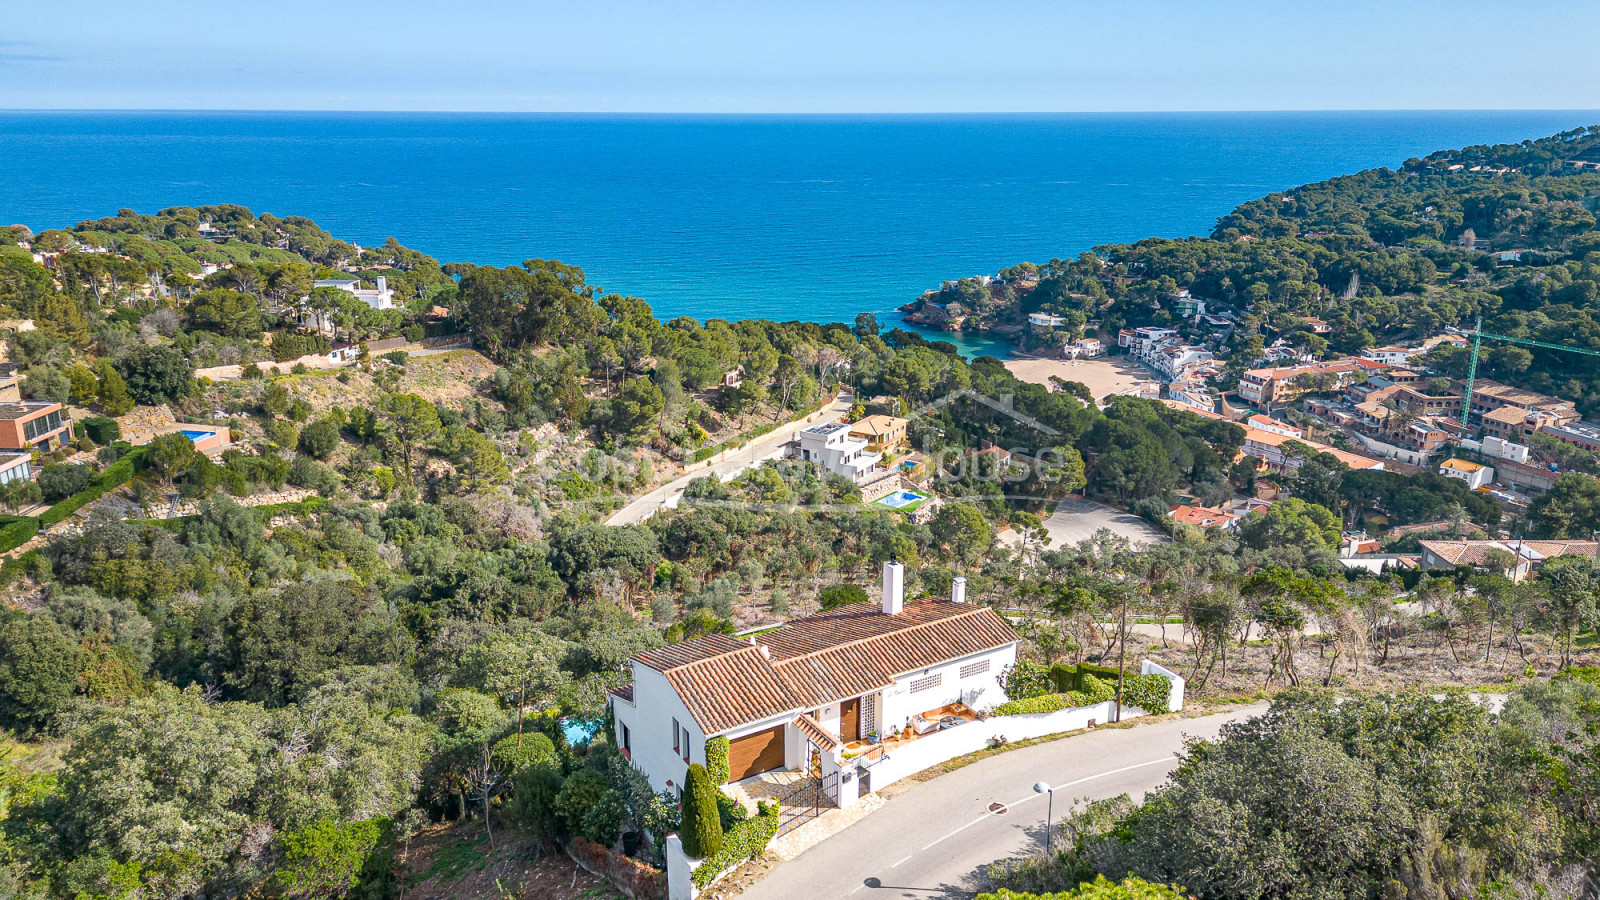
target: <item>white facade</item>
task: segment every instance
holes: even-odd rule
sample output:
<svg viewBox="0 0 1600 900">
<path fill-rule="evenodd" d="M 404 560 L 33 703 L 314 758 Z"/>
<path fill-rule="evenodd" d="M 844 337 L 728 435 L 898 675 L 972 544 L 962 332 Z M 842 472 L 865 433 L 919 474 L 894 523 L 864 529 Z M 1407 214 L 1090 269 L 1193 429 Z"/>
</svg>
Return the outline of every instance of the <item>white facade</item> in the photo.
<svg viewBox="0 0 1600 900">
<path fill-rule="evenodd" d="M 637 662 L 632 662 L 633 697 L 631 701 L 612 695 L 611 700 L 616 730 L 613 736 L 617 747 L 623 748 L 635 767 L 649 777 L 653 790 L 660 791 L 673 787 L 681 789 L 688 766 L 691 762 L 704 765 L 705 736 L 663 674 Z"/>
<path fill-rule="evenodd" d="M 1494 469 L 1488 466 L 1457 459 L 1450 459 L 1442 462 L 1438 470 L 1441 475 L 1465 482 L 1469 488 L 1475 490 L 1491 483 L 1494 477 Z"/>
<path fill-rule="evenodd" d="M 798 459 L 811 463 L 824 471 L 840 475 L 857 484 L 877 471 L 882 455 L 869 450 L 867 441 L 850 435 L 848 424 L 830 422 L 810 426 L 800 431 L 798 437 Z"/>
<path fill-rule="evenodd" d="M 1507 460 L 1520 464 L 1527 464 L 1531 450 L 1528 446 L 1508 441 L 1498 437 L 1486 436 L 1481 442 L 1473 439 L 1462 439 L 1458 444 L 1464 449 L 1480 452 L 1485 456 Z"/>
<path fill-rule="evenodd" d="M 385 310 L 397 308 L 393 301 L 393 291 L 387 288 L 385 276 L 377 276 L 375 289 L 362 288 L 360 279 L 350 278 L 322 279 L 315 282 L 313 287 L 330 287 L 345 291 L 376 310 Z"/>
<path fill-rule="evenodd" d="M 842 746 L 841 710 L 845 702 L 859 699 L 858 728 L 849 729 L 864 739 L 870 734 L 888 735 L 903 730 L 917 715 L 960 702 L 977 711 L 989 710 L 1007 701 L 1000 679 L 1016 661 L 1016 642 L 951 658 L 930 666 L 895 674 L 888 684 L 854 697 L 842 697 L 814 708 L 798 707 L 707 735 L 664 673 L 634 659 L 632 692 L 612 693 L 610 703 L 615 723 L 614 742 L 647 777 L 656 791 L 682 787 L 689 764 L 705 764 L 706 738 L 725 737 L 731 740 L 783 726 L 784 770 L 799 769 L 806 763 L 816 742 L 798 726 L 798 716 L 808 714 Z M 886 615 L 899 615 L 904 608 L 903 592 L 904 572 L 898 561 L 885 564 L 882 609 Z M 965 605 L 966 580 L 957 578 L 952 586 L 952 602 Z M 842 750 L 837 746 L 822 753 L 837 766 L 842 760 Z"/>
</svg>

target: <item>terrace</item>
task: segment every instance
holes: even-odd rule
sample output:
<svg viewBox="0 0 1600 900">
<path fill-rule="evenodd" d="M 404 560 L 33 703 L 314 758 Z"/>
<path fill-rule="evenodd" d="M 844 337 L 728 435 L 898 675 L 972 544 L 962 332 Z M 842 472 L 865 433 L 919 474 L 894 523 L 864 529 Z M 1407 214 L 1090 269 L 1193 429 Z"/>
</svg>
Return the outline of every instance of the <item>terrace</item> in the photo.
<svg viewBox="0 0 1600 900">
<path fill-rule="evenodd" d="M 867 762 L 886 756 L 897 748 L 906 746 L 918 740 L 979 719 L 978 713 L 962 703 L 953 703 L 925 711 L 913 717 L 911 725 L 896 734 L 880 739 L 876 744 L 862 739 L 844 745 L 845 758 L 861 760 Z"/>
</svg>

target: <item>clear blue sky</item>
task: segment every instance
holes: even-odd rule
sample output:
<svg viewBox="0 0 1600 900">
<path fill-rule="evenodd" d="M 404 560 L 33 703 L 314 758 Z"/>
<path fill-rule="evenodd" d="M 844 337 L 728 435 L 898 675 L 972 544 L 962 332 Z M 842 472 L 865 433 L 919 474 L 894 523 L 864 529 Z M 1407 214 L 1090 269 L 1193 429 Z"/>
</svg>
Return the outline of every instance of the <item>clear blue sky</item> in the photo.
<svg viewBox="0 0 1600 900">
<path fill-rule="evenodd" d="M 1594 107 L 1600 85 L 1600 2 L 1346 2 L 1326 3 L 1141 0 L 1024 2 L 827 0 L 706 2 L 702 0 L 517 2 L 142 0 L 13 3 L 0 22 L 0 108 L 135 108 L 736 112 L 897 112 L 1306 109 L 1553 109 Z"/>
</svg>

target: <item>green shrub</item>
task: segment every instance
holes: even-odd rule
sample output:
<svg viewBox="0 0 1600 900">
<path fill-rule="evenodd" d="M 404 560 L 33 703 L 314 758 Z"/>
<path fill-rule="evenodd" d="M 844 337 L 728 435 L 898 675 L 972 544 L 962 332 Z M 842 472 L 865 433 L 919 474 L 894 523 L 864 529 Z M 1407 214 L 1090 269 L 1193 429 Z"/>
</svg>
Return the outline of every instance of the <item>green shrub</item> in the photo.
<svg viewBox="0 0 1600 900">
<path fill-rule="evenodd" d="M 1050 670 L 1050 676 L 1056 691 L 1061 692 L 1075 690 L 1077 685 L 1077 667 L 1059 663 L 1052 666 Z"/>
<path fill-rule="evenodd" d="M 534 732 L 523 735 L 519 746 L 518 736 L 514 734 L 502 738 L 493 745 L 492 752 L 493 758 L 497 766 L 510 777 L 514 777 L 523 770 L 532 766 L 554 762 L 556 758 L 556 750 L 550 738 L 540 733 Z"/>
<path fill-rule="evenodd" d="M 84 418 L 81 422 L 86 435 L 97 444 L 104 445 L 117 441 L 120 437 L 120 427 L 116 419 L 102 416 Z"/>
<path fill-rule="evenodd" d="M 561 817 L 556 804 L 564 785 L 564 778 L 559 766 L 552 762 L 532 766 L 516 773 L 511 807 L 516 821 L 536 838 L 559 839 L 564 833 Z"/>
<path fill-rule="evenodd" d="M 1048 694 L 1008 702 L 995 708 L 993 714 L 999 716 L 1049 713 L 1091 705 L 1095 702 L 1082 692 L 1071 691 L 1062 693 Z"/>
<path fill-rule="evenodd" d="M 85 488 L 94 477 L 93 470 L 87 466 L 75 464 L 57 464 L 45 466 L 38 473 L 38 483 L 45 499 L 55 501 L 68 497 Z"/>
<path fill-rule="evenodd" d="M 730 766 L 728 756 L 730 748 L 730 741 L 725 737 L 715 737 L 707 740 L 705 745 L 706 767 L 708 772 L 717 784 L 722 784 L 727 782 L 731 775 Z"/>
<path fill-rule="evenodd" d="M 348 823 L 324 820 L 302 828 L 279 833 L 277 840 L 285 863 L 274 872 L 273 881 L 285 894 L 293 896 L 340 896 L 354 886 L 369 857 L 383 843 L 388 824 L 386 819 L 371 819 Z"/>
<path fill-rule="evenodd" d="M 1189 896 L 1183 888 L 1151 882 L 1132 876 L 1119 883 L 1110 881 L 1102 873 L 1092 882 L 1083 882 L 1073 890 L 1043 894 L 1019 893 L 1004 889 L 991 893 L 979 894 L 974 900 L 1186 900 Z"/>
<path fill-rule="evenodd" d="M 819 595 L 819 604 L 822 610 L 833 610 L 849 605 L 867 601 L 868 595 L 865 589 L 857 585 L 851 584 L 835 584 L 822 589 Z"/>
<path fill-rule="evenodd" d="M 1105 681 L 1093 674 L 1084 673 L 1080 678 L 1080 684 L 1078 690 L 1089 697 L 1091 702 L 1096 703 L 1115 699 L 1117 692 L 1115 683 Z"/>
<path fill-rule="evenodd" d="M 720 851 L 705 859 L 703 863 L 694 870 L 692 880 L 697 887 L 703 890 L 720 874 L 744 862 L 761 856 L 779 827 L 779 805 L 775 802 L 761 802 L 758 807 L 758 814 L 741 823 L 726 835 Z"/>
<path fill-rule="evenodd" d="M 1123 701 L 1124 706 L 1135 706 L 1155 715 L 1163 714 L 1170 711 L 1171 680 L 1165 676 L 1157 674 L 1129 676 L 1124 682 Z"/>
<path fill-rule="evenodd" d="M 426 336 L 425 328 L 421 325 L 412 325 L 407 327 L 403 331 L 403 335 L 409 343 L 420 343 Z"/>
<path fill-rule="evenodd" d="M 604 795 L 610 791 L 610 786 L 605 776 L 591 768 L 583 767 L 574 771 L 566 778 L 554 800 L 554 809 L 566 834 L 582 834 L 584 816 L 602 801 Z"/>
<path fill-rule="evenodd" d="M 715 856 L 721 851 L 724 837 L 716 796 L 719 791 L 705 767 L 699 764 L 691 764 L 688 768 L 684 788 L 681 834 L 684 851 L 689 858 L 707 859 Z"/>
<path fill-rule="evenodd" d="M 40 525 L 39 520 L 32 517 L 0 516 L 0 552 L 5 552 L 16 548 L 27 542 L 38 532 Z"/>
<path fill-rule="evenodd" d="M 1052 685 L 1051 671 L 1033 660 L 1021 659 L 1002 673 L 1001 683 L 1008 699 L 1021 700 L 1042 696 L 1050 693 Z"/>
<path fill-rule="evenodd" d="M 40 527 L 47 527 L 63 521 L 82 506 L 127 483 L 144 464 L 145 448 L 140 447 L 130 451 L 116 462 L 106 468 L 82 490 L 52 506 L 39 516 Z"/>
</svg>

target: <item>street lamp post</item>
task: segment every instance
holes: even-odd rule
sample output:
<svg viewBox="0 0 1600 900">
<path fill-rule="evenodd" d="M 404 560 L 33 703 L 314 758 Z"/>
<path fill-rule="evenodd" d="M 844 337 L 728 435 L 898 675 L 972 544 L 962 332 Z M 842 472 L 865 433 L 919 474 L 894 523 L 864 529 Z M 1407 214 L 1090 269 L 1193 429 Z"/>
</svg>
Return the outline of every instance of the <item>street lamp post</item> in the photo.
<svg viewBox="0 0 1600 900">
<path fill-rule="evenodd" d="M 1041 781 L 1033 784 L 1033 790 L 1037 793 L 1047 795 L 1047 817 L 1046 850 L 1048 854 L 1052 846 L 1052 840 L 1053 789 L 1048 783 Z"/>
</svg>

